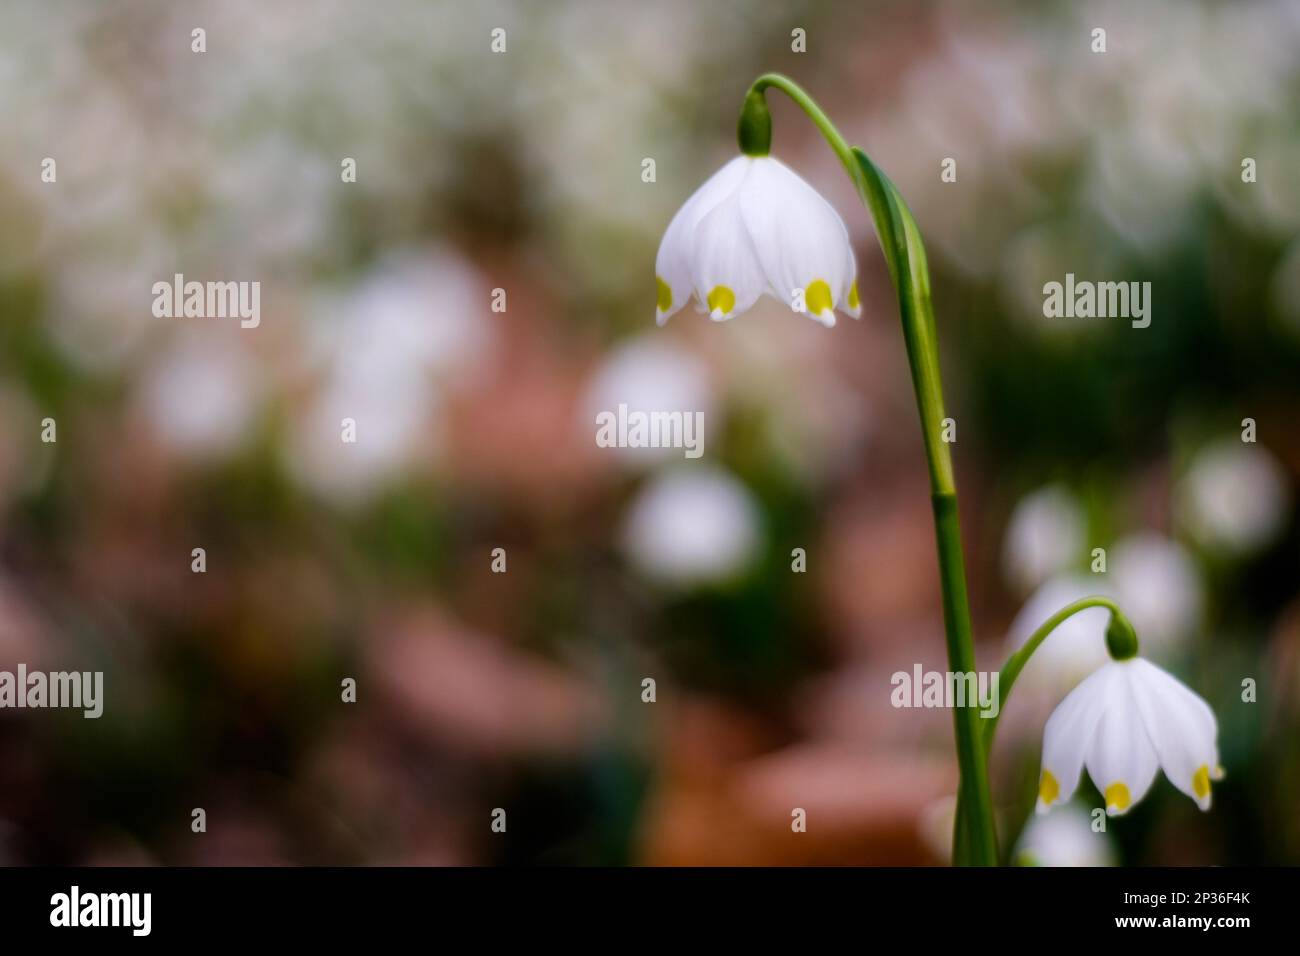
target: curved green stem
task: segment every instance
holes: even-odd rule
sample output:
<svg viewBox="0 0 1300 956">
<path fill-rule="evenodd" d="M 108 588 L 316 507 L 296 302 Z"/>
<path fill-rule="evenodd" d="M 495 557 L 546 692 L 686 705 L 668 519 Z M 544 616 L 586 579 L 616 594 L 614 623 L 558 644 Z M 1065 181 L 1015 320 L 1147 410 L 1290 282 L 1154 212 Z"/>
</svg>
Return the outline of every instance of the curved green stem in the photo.
<svg viewBox="0 0 1300 956">
<path fill-rule="evenodd" d="M 936 533 L 949 667 L 955 673 L 974 673 L 975 657 L 964 569 L 954 473 L 948 444 L 942 439 L 944 408 L 927 260 L 918 227 L 897 189 L 861 149 L 850 146 L 823 111 L 801 87 L 780 74 L 764 74 L 755 81 L 745 99 L 739 133 L 744 151 L 761 155 L 765 127 L 770 136 L 770 121 L 764 114 L 763 92 L 769 88 L 781 90 L 807 114 L 840 159 L 872 217 L 898 298 L 901 320 L 925 444 Z M 966 832 L 958 842 L 963 852 L 954 861 L 996 865 L 997 845 L 977 701 L 954 709 L 954 727 L 961 780 L 958 799 L 969 811 Z"/>
<path fill-rule="evenodd" d="M 999 717 L 1014 683 L 1034 652 L 1052 632 L 1071 616 L 1089 608 L 1102 607 L 1111 611 L 1112 625 L 1108 628 L 1107 642 L 1112 655 L 1117 658 L 1130 657 L 1136 652 L 1136 642 L 1131 625 L 1113 600 L 1099 596 L 1082 598 L 1066 606 L 1047 619 L 1016 652 L 1009 657 L 999 674 L 999 702 L 997 713 Z M 991 753 L 998 721 L 996 716 L 986 721 L 983 732 L 985 754 Z M 1132 639 L 1132 648 L 1117 652 L 1116 641 L 1111 635 L 1118 629 L 1125 639 Z"/>
<path fill-rule="evenodd" d="M 768 73 L 762 75 L 755 80 L 750 89 L 752 93 L 760 95 L 769 88 L 775 88 L 787 95 L 807 116 L 814 124 L 840 159 L 851 179 L 858 183 L 858 176 L 852 148 L 842 136 L 829 118 L 806 92 L 792 80 L 782 74 Z"/>
</svg>

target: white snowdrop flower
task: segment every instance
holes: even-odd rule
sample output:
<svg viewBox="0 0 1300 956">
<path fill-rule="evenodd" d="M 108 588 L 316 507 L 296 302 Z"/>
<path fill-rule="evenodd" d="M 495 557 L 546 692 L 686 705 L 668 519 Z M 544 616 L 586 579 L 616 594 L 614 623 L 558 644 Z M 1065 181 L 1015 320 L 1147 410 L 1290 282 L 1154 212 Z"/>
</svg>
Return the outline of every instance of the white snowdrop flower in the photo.
<svg viewBox="0 0 1300 956">
<path fill-rule="evenodd" d="M 391 252 L 351 287 L 322 301 L 308 331 L 315 338 L 311 345 L 320 358 L 337 366 L 346 365 L 349 376 L 383 384 L 397 377 L 421 378 L 433 374 L 444 387 L 471 384 L 491 358 L 496 343 L 493 326 L 480 317 L 489 294 L 478 272 L 457 254 L 435 246 L 406 248 Z"/>
<path fill-rule="evenodd" d="M 1258 446 L 1229 438 L 1201 450 L 1194 458 L 1175 492 L 1175 505 L 1180 520 L 1201 545 L 1237 556 L 1247 555 L 1267 545 L 1281 529 L 1291 507 L 1291 497 L 1283 469 L 1269 452 Z"/>
<path fill-rule="evenodd" d="M 240 347 L 225 341 L 188 336 L 173 344 L 147 372 L 139 392 L 138 402 L 159 440 L 169 447 L 185 455 L 197 457 L 218 457 L 235 449 L 247 436 L 262 396 L 262 390 L 256 367 Z"/>
<path fill-rule="evenodd" d="M 1009 521 L 1004 544 L 1003 563 L 1007 575 L 1016 585 L 1027 591 L 1039 585 L 1052 576 L 1079 562 L 1084 554 L 1085 523 L 1083 510 L 1077 498 L 1064 485 L 1052 484 L 1034 491 L 1018 502 Z"/>
<path fill-rule="evenodd" d="M 494 327 L 480 318 L 488 292 L 475 269 L 453 252 L 435 246 L 406 248 L 389 253 L 355 284 L 320 301 L 308 333 L 308 365 L 320 366 L 321 389 L 299 413 L 287 450 L 291 472 L 304 484 L 343 505 L 362 502 L 385 489 L 408 468 L 426 463 L 442 451 L 442 406 L 449 391 L 474 385 L 491 361 L 496 345 Z M 355 422 L 355 442 L 342 441 L 343 419 Z"/>
<path fill-rule="evenodd" d="M 713 385 L 707 364 L 691 352 L 671 344 L 656 335 L 640 337 L 622 345 L 599 366 L 587 387 L 582 405 L 582 428 L 589 429 L 599 414 L 616 413 L 620 405 L 625 405 L 629 413 L 699 415 L 707 434 L 716 434 L 714 418 L 715 402 Z M 617 447 L 617 454 L 628 463 L 647 463 L 682 457 L 683 449 L 672 447 Z M 700 441 L 707 447 L 706 436 L 699 436 Z"/>
<path fill-rule="evenodd" d="M 1055 813 L 1029 818 L 1012 857 L 1019 865 L 1049 867 L 1110 867 L 1118 864 L 1114 846 L 1106 833 L 1093 830 L 1090 812 L 1075 805 L 1068 805 Z"/>
<path fill-rule="evenodd" d="M 1086 608 L 1064 620 L 1038 648 L 1027 663 L 1020 679 L 1021 685 L 1058 691 L 1071 687 L 1106 662 L 1105 635 L 1110 613 L 1105 607 Z M 1022 647 L 1043 622 L 1060 609 L 1078 600 L 1092 596 L 1113 596 L 1106 575 L 1071 574 L 1054 577 L 1037 589 L 1014 618 L 1008 632 L 1006 652 L 1012 653 Z"/>
<path fill-rule="evenodd" d="M 333 375 L 313 402 L 299 414 L 286 449 L 289 469 L 300 483 L 344 507 L 363 504 L 384 489 L 417 461 L 438 452 L 442 434 L 439 395 L 427 380 L 398 376 L 387 383 L 367 379 L 344 370 Z M 345 421 L 349 421 L 355 440 L 344 441 Z"/>
<path fill-rule="evenodd" d="M 745 487 L 730 474 L 710 466 L 677 466 L 654 478 L 633 501 L 622 530 L 622 546 L 632 562 L 645 574 L 670 585 L 685 586 L 725 580 L 741 573 L 755 558 L 760 542 L 758 507 Z"/>
<path fill-rule="evenodd" d="M 1202 698 L 1164 670 L 1137 656 L 1109 661 L 1079 684 L 1055 709 L 1045 727 L 1037 811 L 1041 813 L 1072 797 L 1084 766 L 1104 798 L 1108 816 L 1123 814 L 1147 793 L 1159 767 L 1177 788 L 1193 798 L 1203 811 L 1211 805 L 1211 781 L 1223 777 L 1217 751 L 1217 722 L 1211 709 Z"/>
<path fill-rule="evenodd" d="M 1200 573 L 1193 559 L 1184 547 L 1157 532 L 1144 531 L 1129 535 L 1117 542 L 1111 550 L 1108 576 L 1112 581 L 1116 599 L 1142 638 L 1145 646 L 1163 651 L 1190 637 L 1199 623 L 1203 605 L 1203 591 Z"/>
<path fill-rule="evenodd" d="M 831 327 L 836 307 L 856 318 L 860 313 L 855 262 L 846 226 L 831 205 L 795 172 L 773 157 L 742 155 L 730 161 L 701 186 L 676 213 L 664 235 L 657 256 L 657 321 L 661 326 L 694 294 L 699 308 L 720 322 L 747 310 L 765 293 Z"/>
</svg>

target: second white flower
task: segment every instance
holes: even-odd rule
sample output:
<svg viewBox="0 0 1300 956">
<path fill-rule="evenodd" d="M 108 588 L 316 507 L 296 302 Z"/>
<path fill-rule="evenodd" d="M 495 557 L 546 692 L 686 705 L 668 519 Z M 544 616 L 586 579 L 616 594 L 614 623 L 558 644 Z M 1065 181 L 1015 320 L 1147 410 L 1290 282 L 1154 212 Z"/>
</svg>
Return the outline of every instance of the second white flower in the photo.
<svg viewBox="0 0 1300 956">
<path fill-rule="evenodd" d="M 764 292 L 829 327 L 834 325 L 836 308 L 855 318 L 860 314 L 855 262 L 846 227 L 836 211 L 816 190 L 780 161 L 768 156 L 740 156 L 727 163 L 691 196 L 670 222 L 657 255 L 657 321 L 661 326 L 694 295 L 700 308 L 717 321 L 727 320 L 751 307 Z"/>
</svg>

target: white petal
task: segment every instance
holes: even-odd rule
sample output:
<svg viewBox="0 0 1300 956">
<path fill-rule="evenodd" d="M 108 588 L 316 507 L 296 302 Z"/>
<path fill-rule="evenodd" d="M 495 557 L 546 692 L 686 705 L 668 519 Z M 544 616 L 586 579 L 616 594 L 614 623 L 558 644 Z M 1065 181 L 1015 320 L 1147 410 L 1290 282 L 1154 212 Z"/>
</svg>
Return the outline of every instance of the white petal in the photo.
<svg viewBox="0 0 1300 956">
<path fill-rule="evenodd" d="M 1107 688 L 1111 677 L 1104 667 L 1087 677 L 1065 697 L 1050 716 L 1045 727 L 1039 795 L 1037 806 L 1038 813 L 1046 812 L 1051 806 L 1068 801 L 1077 787 L 1087 750 L 1092 742 L 1105 705 Z"/>
<path fill-rule="evenodd" d="M 696 228 L 692 272 L 696 296 L 715 320 L 725 320 L 750 308 L 766 288 L 758 259 L 742 219 L 737 194 L 733 193 L 704 217 Z"/>
<path fill-rule="evenodd" d="M 810 185 L 777 159 L 767 157 L 756 160 L 739 188 L 741 208 L 771 294 L 790 307 L 800 291 L 809 314 L 827 324 L 833 324 L 833 307 L 846 308 L 855 272 L 854 258 L 846 227 L 834 208 Z M 824 288 L 813 285 L 824 282 Z"/>
<path fill-rule="evenodd" d="M 1125 812 L 1143 797 L 1153 782 L 1158 765 L 1157 755 L 1144 727 L 1128 676 L 1133 660 L 1107 663 L 1098 673 L 1107 675 L 1102 691 L 1103 710 L 1085 760 L 1091 778 L 1104 797 L 1108 814 L 1114 816 Z"/>
<path fill-rule="evenodd" d="M 691 264 L 694 258 L 695 232 L 701 220 L 732 193 L 743 179 L 751 161 L 742 155 L 730 161 L 705 182 L 683 205 L 674 216 L 664 234 L 656 259 L 656 277 L 667 289 L 668 306 L 664 309 L 662 301 L 657 306 L 657 322 L 662 325 L 689 300 L 691 289 Z M 659 288 L 659 296 L 663 297 L 665 289 Z"/>
<path fill-rule="evenodd" d="M 1128 678 L 1147 734 L 1151 740 L 1162 768 L 1169 779 L 1178 789 L 1194 799 L 1202 810 L 1208 810 L 1211 803 L 1210 781 L 1221 775 L 1217 747 L 1217 722 L 1208 704 L 1187 686 L 1160 668 L 1143 659 L 1134 659 L 1128 669 Z"/>
</svg>

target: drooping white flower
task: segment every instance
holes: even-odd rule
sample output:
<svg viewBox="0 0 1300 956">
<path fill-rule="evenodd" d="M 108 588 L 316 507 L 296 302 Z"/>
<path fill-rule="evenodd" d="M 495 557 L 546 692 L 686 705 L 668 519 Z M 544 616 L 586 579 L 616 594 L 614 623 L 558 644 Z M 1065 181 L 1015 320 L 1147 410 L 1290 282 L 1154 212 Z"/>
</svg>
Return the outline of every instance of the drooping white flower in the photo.
<svg viewBox="0 0 1300 956">
<path fill-rule="evenodd" d="M 836 308 L 856 318 L 860 313 L 855 262 L 846 227 L 837 213 L 817 191 L 780 161 L 768 156 L 740 156 L 730 161 L 691 196 L 670 222 L 657 254 L 657 322 L 662 325 L 694 295 L 700 309 L 719 322 L 749 309 L 765 293 L 831 327 Z"/>
<path fill-rule="evenodd" d="M 1221 779 L 1223 772 L 1218 759 L 1216 718 L 1207 703 L 1179 680 L 1139 656 L 1107 662 L 1077 686 L 1058 706 L 1046 723 L 1037 810 L 1042 813 L 1054 805 L 1068 800 L 1075 790 L 1084 766 L 1104 798 L 1108 815 L 1123 814 L 1146 794 L 1159 767 L 1177 788 L 1193 798 L 1203 811 L 1211 805 L 1211 781 Z"/>
</svg>

